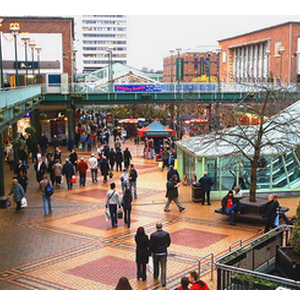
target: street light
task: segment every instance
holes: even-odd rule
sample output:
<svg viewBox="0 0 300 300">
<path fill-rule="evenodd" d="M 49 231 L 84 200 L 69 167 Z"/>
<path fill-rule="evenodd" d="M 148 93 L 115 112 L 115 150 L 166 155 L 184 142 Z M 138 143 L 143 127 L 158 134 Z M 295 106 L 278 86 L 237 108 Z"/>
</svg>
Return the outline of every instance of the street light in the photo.
<svg viewBox="0 0 300 300">
<path fill-rule="evenodd" d="M 285 49 L 283 46 L 281 46 L 278 48 L 278 52 L 280 56 L 280 84 L 282 80 L 282 54 L 284 53 Z"/>
<path fill-rule="evenodd" d="M 180 53 L 182 49 L 180 48 L 176 48 L 176 50 L 178 54 L 176 70 L 177 74 L 178 85 L 177 89 L 178 93 L 177 102 L 179 102 L 179 96 L 180 88 L 181 70 L 184 66 L 182 66 L 180 59 Z M 179 141 L 180 137 L 180 132 L 181 128 L 180 128 L 179 111 L 179 103 L 177 103 L 177 138 Z"/>
<path fill-rule="evenodd" d="M 9 29 L 11 34 L 12 34 L 14 38 L 15 52 L 15 60 L 16 78 L 16 86 L 19 86 L 18 68 L 17 50 L 17 37 L 20 32 L 20 27 L 19 23 L 11 23 Z"/>
<path fill-rule="evenodd" d="M 34 71 L 35 67 L 34 69 L 34 51 L 36 44 L 34 40 L 30 40 L 29 44 L 27 45 L 30 47 L 32 55 L 32 73 L 34 82 L 35 82 Z"/>
<path fill-rule="evenodd" d="M 171 76 L 171 88 L 173 91 L 173 55 L 175 51 L 176 50 L 173 49 L 169 50 L 169 51 L 171 55 L 171 68 L 170 72 Z"/>
<path fill-rule="evenodd" d="M 30 40 L 29 34 L 28 32 L 24 32 L 22 33 L 21 34 L 21 38 L 23 41 L 25 45 L 25 59 L 26 75 L 26 84 L 28 87 L 28 67 L 27 50 L 27 45 Z"/>
<path fill-rule="evenodd" d="M 42 49 L 41 45 L 36 45 L 35 49 L 37 53 L 38 65 L 38 83 L 41 83 L 40 66 L 40 52 Z"/>
<path fill-rule="evenodd" d="M 108 74 L 109 88 L 109 92 L 112 92 L 113 88 L 113 82 L 112 65 L 112 53 L 114 49 L 114 46 L 112 45 L 108 45 L 107 50 L 106 50 L 108 53 Z"/>
<path fill-rule="evenodd" d="M 219 45 L 216 50 L 217 56 L 217 72 L 218 88 L 218 92 L 219 94 L 221 90 L 220 83 L 220 56 L 222 49 L 221 45 L 220 47 Z M 218 130 L 220 126 L 219 103 L 218 99 L 217 97 L 216 110 L 216 126 Z"/>
<path fill-rule="evenodd" d="M 3 70 L 2 53 L 2 23 L 4 20 L 5 19 L 0 17 L 0 60 L 1 76 L 0 78 L 1 82 L 1 88 L 4 89 L 4 81 Z"/>
</svg>

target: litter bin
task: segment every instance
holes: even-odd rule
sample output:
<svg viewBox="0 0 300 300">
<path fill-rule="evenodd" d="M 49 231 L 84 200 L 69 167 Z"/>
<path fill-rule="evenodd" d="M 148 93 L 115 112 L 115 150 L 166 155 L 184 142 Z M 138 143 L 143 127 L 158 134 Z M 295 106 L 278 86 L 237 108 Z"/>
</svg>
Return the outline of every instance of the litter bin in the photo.
<svg viewBox="0 0 300 300">
<path fill-rule="evenodd" d="M 198 182 L 193 182 L 192 185 L 192 200 L 195 202 L 202 202 L 203 200 L 203 196 L 201 184 Z"/>
<path fill-rule="evenodd" d="M 0 200 L 0 209 L 4 209 L 7 208 L 8 205 L 7 204 L 8 200 L 7 202 L 8 199 L 7 198 L 3 198 L 1 199 Z"/>
</svg>

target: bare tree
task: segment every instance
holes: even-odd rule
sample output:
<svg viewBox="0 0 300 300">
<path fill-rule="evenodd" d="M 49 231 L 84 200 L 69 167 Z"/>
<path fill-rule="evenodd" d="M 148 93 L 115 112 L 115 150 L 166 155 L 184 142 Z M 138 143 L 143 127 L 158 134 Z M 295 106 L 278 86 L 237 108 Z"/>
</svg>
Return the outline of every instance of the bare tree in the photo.
<svg viewBox="0 0 300 300">
<path fill-rule="evenodd" d="M 300 97 L 297 91 L 289 91 L 281 87 L 275 87 L 269 84 L 258 84 L 254 82 L 245 84 L 261 92 L 248 94 L 239 102 L 231 106 L 231 114 L 227 114 L 227 121 L 228 127 L 222 130 L 218 129 L 213 133 L 207 141 L 212 140 L 218 144 L 222 143 L 231 147 L 232 154 L 240 154 L 250 162 L 251 168 L 250 191 L 250 201 L 255 202 L 257 183 L 257 170 L 261 159 L 262 153 L 281 153 L 295 147 L 300 143 L 300 102 L 293 105 Z M 256 125 L 241 125 L 237 120 L 238 116 L 250 114 L 256 118 Z"/>
</svg>

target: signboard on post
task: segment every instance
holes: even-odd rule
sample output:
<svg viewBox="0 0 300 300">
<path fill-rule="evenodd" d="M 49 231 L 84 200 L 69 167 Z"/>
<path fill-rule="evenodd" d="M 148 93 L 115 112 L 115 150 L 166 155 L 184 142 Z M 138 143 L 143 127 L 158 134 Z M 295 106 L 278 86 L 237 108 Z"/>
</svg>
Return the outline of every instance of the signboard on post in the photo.
<svg viewBox="0 0 300 300">
<path fill-rule="evenodd" d="M 176 61 L 176 80 L 178 81 L 182 81 L 184 78 L 184 59 L 182 58 L 177 58 Z"/>
</svg>

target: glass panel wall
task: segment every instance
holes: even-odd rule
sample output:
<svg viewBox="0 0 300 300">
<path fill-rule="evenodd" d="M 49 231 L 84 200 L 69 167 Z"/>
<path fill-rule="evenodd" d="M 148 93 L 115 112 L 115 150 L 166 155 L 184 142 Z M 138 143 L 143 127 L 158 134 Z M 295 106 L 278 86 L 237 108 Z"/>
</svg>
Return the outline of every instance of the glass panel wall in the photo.
<svg viewBox="0 0 300 300">
<path fill-rule="evenodd" d="M 189 183 L 193 181 L 194 181 L 195 167 L 195 161 L 194 157 L 185 152 L 183 152 L 184 168 L 184 174 L 188 175 L 187 176 L 187 179 Z"/>
<path fill-rule="evenodd" d="M 207 171 L 209 176 L 213 179 L 214 183 L 212 187 L 211 188 L 212 191 L 219 191 L 220 181 L 220 175 L 219 177 L 220 172 L 220 168 L 219 163 L 220 159 L 216 157 L 217 158 L 207 158 L 205 162 L 205 171 Z"/>
</svg>

